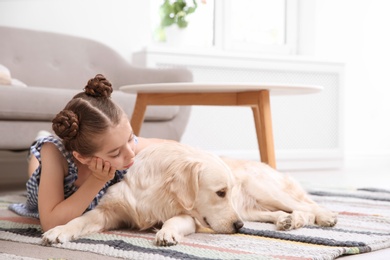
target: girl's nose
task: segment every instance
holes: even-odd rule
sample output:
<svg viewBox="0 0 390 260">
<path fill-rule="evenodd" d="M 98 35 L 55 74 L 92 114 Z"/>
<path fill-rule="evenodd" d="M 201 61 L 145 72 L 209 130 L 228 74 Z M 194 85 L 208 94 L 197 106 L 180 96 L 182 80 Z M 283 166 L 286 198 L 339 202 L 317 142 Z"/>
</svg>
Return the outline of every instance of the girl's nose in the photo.
<svg viewBox="0 0 390 260">
<path fill-rule="evenodd" d="M 134 142 L 129 142 L 131 143 L 128 143 L 126 148 L 128 157 L 132 158 L 133 157 L 135 156 L 135 147 L 133 143 Z"/>
</svg>

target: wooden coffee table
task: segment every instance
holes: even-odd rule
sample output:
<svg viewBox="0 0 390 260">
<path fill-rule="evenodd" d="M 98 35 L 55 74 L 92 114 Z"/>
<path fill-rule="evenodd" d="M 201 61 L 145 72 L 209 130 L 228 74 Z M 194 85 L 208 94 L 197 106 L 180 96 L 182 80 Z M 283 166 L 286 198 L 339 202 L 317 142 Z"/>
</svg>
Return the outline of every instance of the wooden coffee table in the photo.
<svg viewBox="0 0 390 260">
<path fill-rule="evenodd" d="M 268 164 L 272 167 L 276 168 L 275 154 L 272 125 L 270 102 L 270 95 L 289 95 L 319 93 L 323 88 L 319 86 L 280 84 L 254 83 L 202 83 L 192 82 L 190 83 L 167 83 L 145 84 L 123 86 L 119 89 L 128 93 L 133 93 L 137 94 L 137 98 L 131 120 L 132 127 L 135 134 L 139 134 L 144 118 L 147 105 L 204 105 L 227 106 L 248 106 L 252 109 L 260 153 L 261 161 Z"/>
</svg>

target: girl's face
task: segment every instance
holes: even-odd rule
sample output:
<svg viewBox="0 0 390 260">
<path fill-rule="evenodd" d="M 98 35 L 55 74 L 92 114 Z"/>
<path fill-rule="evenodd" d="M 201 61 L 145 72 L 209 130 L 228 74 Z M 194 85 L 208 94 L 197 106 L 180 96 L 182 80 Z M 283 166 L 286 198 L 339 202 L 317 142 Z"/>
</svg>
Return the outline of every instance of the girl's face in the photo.
<svg viewBox="0 0 390 260">
<path fill-rule="evenodd" d="M 110 127 L 106 133 L 101 136 L 99 141 L 102 146 L 100 150 L 94 155 L 106 161 L 107 161 L 118 170 L 123 170 L 129 168 L 133 164 L 135 155 L 135 137 L 131 127 L 128 119 L 124 115 L 119 124 L 113 127 Z"/>
</svg>

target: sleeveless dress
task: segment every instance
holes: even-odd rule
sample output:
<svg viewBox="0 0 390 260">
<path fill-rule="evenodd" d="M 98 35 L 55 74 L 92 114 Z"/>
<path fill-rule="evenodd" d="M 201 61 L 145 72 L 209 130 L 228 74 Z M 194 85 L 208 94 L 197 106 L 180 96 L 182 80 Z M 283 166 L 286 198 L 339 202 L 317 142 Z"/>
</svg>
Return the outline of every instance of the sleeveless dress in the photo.
<svg viewBox="0 0 390 260">
<path fill-rule="evenodd" d="M 39 165 L 26 184 L 27 192 L 27 199 L 26 203 L 9 204 L 9 209 L 20 215 L 30 217 L 39 218 L 38 205 L 38 192 L 41 173 L 41 151 L 43 143 L 53 143 L 58 149 L 67 161 L 68 165 L 68 174 L 64 180 L 64 195 L 65 199 L 72 195 L 78 188 L 74 185 L 78 177 L 78 169 L 73 159 L 72 153 L 66 150 L 61 141 L 61 140 L 53 136 L 47 136 L 36 141 L 30 148 L 31 154 L 35 156 L 39 161 Z M 117 170 L 113 179 L 106 183 L 104 187 L 100 190 L 86 210 L 86 212 L 96 207 L 99 201 L 106 192 L 109 187 L 123 179 L 127 171 L 128 170 Z M 135 144 L 137 144 L 138 140 L 135 136 Z"/>
</svg>

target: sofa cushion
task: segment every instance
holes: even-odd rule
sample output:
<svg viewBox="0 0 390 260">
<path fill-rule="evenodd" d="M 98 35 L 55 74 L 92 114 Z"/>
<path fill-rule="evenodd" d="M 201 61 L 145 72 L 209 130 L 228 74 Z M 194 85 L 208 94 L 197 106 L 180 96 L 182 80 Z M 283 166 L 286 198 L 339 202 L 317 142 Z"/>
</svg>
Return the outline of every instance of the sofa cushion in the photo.
<svg viewBox="0 0 390 260">
<path fill-rule="evenodd" d="M 0 85 L 10 85 L 11 83 L 11 79 L 10 72 L 8 68 L 1 64 L 0 65 Z"/>
<path fill-rule="evenodd" d="M 68 101 L 81 90 L 38 87 L 17 88 L 10 86 L 1 86 L 0 91 L 0 120 L 20 120 L 51 121 L 57 113 L 63 109 Z M 176 106 L 165 106 L 161 107 L 149 106 L 146 111 L 145 120 L 148 121 L 163 121 L 172 120 L 177 114 L 180 109 Z M 119 91 L 114 91 L 112 95 L 113 100 L 124 109 L 129 118 L 132 114 L 134 104 L 136 95 L 126 93 Z"/>
<path fill-rule="evenodd" d="M 0 85 L 4 85 L 21 86 L 26 87 L 27 85 L 19 80 L 11 77 L 11 74 L 8 68 L 1 64 L 0 65 Z"/>
</svg>

